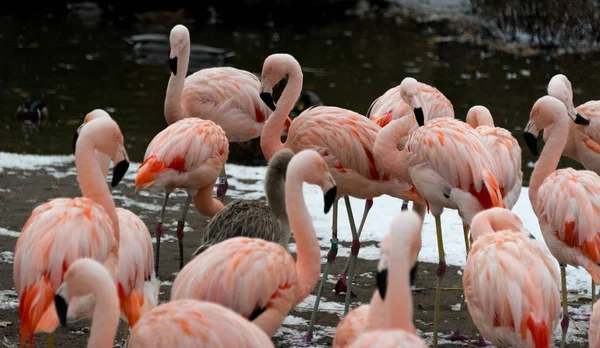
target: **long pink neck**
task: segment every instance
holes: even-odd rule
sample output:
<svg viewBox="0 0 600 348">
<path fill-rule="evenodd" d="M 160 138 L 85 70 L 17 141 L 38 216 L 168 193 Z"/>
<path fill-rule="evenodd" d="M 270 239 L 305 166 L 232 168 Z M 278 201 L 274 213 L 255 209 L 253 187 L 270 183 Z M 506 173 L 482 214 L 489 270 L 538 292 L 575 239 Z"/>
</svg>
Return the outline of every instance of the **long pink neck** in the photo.
<svg viewBox="0 0 600 348">
<path fill-rule="evenodd" d="M 92 319 L 92 324 L 90 330 L 90 335 L 87 348 L 106 348 L 113 347 L 114 341 L 116 334 L 120 316 L 119 302 L 115 288 L 114 283 L 105 281 L 94 284 L 95 289 L 94 294 L 96 299 Z"/>
<path fill-rule="evenodd" d="M 200 215 L 208 217 L 212 217 L 224 208 L 223 203 L 217 199 L 213 198 L 213 190 L 214 184 L 199 189 L 196 195 L 193 200 L 195 206 Z"/>
<path fill-rule="evenodd" d="M 288 82 L 276 105 L 276 109 L 269 117 L 265 123 L 260 139 L 260 143 L 263 155 L 268 162 L 276 152 L 285 146 L 281 139 L 281 131 L 290 112 L 293 108 L 302 90 L 303 77 L 301 69 L 298 63 L 293 61 L 286 61 L 288 76 Z"/>
<path fill-rule="evenodd" d="M 296 288 L 295 304 L 299 303 L 308 296 L 315 286 L 320 276 L 320 247 L 312 221 L 311 217 L 307 209 L 303 194 L 303 179 L 296 173 L 288 173 L 285 185 L 286 194 L 285 198 L 289 224 L 294 236 L 297 245 L 296 250 L 297 255 L 296 268 L 298 276 L 297 280 L 298 284 Z"/>
<path fill-rule="evenodd" d="M 103 175 L 103 170 L 99 162 L 94 153 L 95 149 L 92 142 L 81 139 L 77 144 L 75 155 L 76 168 L 77 172 L 77 177 L 83 196 L 88 198 L 103 206 L 104 210 L 108 214 L 112 221 L 117 245 L 120 240 L 119 225 L 114 202 L 106 182 L 106 176 Z"/>
<path fill-rule="evenodd" d="M 491 234 L 500 231 L 508 230 L 515 231 L 524 231 L 523 227 L 515 218 L 510 211 L 495 212 L 485 211 L 475 219 L 474 219 L 470 229 L 474 239 L 476 239 L 484 235 Z"/>
<path fill-rule="evenodd" d="M 410 289 L 409 280 L 410 276 L 409 257 L 411 253 L 409 245 L 401 242 L 394 242 L 395 246 L 401 244 L 404 248 L 394 248 L 394 251 L 389 255 L 388 270 L 388 282 L 386 294 L 385 305 L 386 316 L 389 321 L 389 329 L 399 329 L 407 331 L 412 331 L 413 306 L 412 295 Z"/>
<path fill-rule="evenodd" d="M 563 151 L 567 143 L 569 125 L 568 124 L 570 120 L 566 117 L 555 117 L 558 115 L 554 115 L 553 120 L 553 126 L 548 137 L 548 140 L 545 144 L 541 154 L 534 168 L 530 181 L 529 194 L 531 202 L 537 202 L 538 191 L 541 185 L 548 176 L 556 170 Z"/>
<path fill-rule="evenodd" d="M 490 115 L 480 112 L 476 112 L 478 113 L 471 113 L 467 115 L 466 121 L 471 127 L 476 128 L 479 126 L 485 126 L 494 127 L 494 123 L 493 119 Z"/>
<path fill-rule="evenodd" d="M 190 54 L 190 48 L 189 43 L 180 51 L 180 55 L 178 56 L 177 69 L 177 74 L 175 75 L 171 74 L 168 84 L 166 93 L 164 111 L 166 123 L 170 125 L 188 116 L 183 108 L 181 99 L 185 80 L 187 74 Z"/>
<path fill-rule="evenodd" d="M 412 116 L 406 116 L 391 122 L 380 130 L 374 143 L 374 152 L 375 158 L 378 158 L 385 171 L 390 173 L 394 177 L 406 182 L 411 182 L 405 163 L 407 154 L 406 150 L 400 151 L 397 150 L 397 145 L 400 140 L 409 133 L 414 124 L 414 120 Z"/>
</svg>

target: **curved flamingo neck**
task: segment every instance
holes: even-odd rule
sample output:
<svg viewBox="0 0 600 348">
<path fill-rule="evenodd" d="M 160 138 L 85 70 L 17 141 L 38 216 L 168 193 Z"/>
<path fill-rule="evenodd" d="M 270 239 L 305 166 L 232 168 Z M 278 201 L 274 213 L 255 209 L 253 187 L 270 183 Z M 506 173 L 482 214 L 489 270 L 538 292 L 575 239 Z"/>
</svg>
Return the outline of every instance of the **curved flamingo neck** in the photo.
<svg viewBox="0 0 600 348">
<path fill-rule="evenodd" d="M 181 100 L 185 79 L 187 74 L 190 54 L 190 47 L 189 42 L 183 47 L 178 56 L 177 69 L 177 74 L 175 75 L 171 74 L 168 84 L 166 93 L 164 111 L 165 119 L 168 125 L 170 125 L 184 118 L 188 117 L 187 112 L 183 109 Z"/>
<path fill-rule="evenodd" d="M 522 225 L 514 217 L 510 211 L 489 211 L 489 210 L 480 213 L 477 217 L 473 219 L 470 229 L 474 240 L 488 234 L 492 234 L 499 231 L 509 230 L 512 231 L 523 231 L 524 229 Z"/>
<path fill-rule="evenodd" d="M 296 269 L 298 275 L 297 279 L 296 294 L 294 303 L 297 304 L 308 296 L 318 281 L 320 276 L 320 247 L 312 221 L 311 217 L 308 211 L 303 194 L 303 180 L 300 173 L 292 171 L 288 171 L 285 186 L 285 199 L 290 228 L 293 232 L 296 243 L 297 256 Z"/>
<path fill-rule="evenodd" d="M 217 199 L 213 198 L 213 188 L 214 184 L 204 187 L 199 189 L 197 193 L 193 199 L 194 205 L 197 211 L 202 215 L 208 217 L 212 217 L 223 209 L 224 207 L 223 203 Z"/>
<path fill-rule="evenodd" d="M 483 126 L 494 127 L 494 122 L 492 117 L 488 114 L 482 112 L 478 112 L 476 113 L 469 113 L 467 116 L 466 121 L 471 127 L 476 128 L 479 126 Z"/>
<path fill-rule="evenodd" d="M 281 132 L 288 116 L 299 97 L 302 89 L 303 79 L 303 75 L 300 66 L 296 61 L 286 60 L 284 62 L 288 77 L 288 82 L 276 105 L 276 109 L 266 121 L 260 139 L 260 144 L 264 156 L 267 161 L 279 150 L 285 146 L 281 139 Z"/>
<path fill-rule="evenodd" d="M 86 278 L 93 282 L 94 296 L 96 298 L 92 319 L 92 324 L 90 328 L 90 334 L 87 347 L 112 347 L 114 342 L 120 317 L 120 313 L 119 302 L 114 284 L 110 279 L 105 276 L 98 275 L 93 277 Z"/>
<path fill-rule="evenodd" d="M 394 177 L 406 182 L 412 182 L 409 175 L 405 164 L 407 152 L 406 150 L 400 151 L 397 150 L 397 145 L 402 138 L 407 135 L 414 124 L 414 120 L 410 115 L 393 121 L 381 129 L 378 134 L 374 143 L 373 149 L 375 157 L 379 160 L 385 171 L 390 173 Z"/>
<path fill-rule="evenodd" d="M 553 127 L 549 130 L 547 128 L 543 131 L 549 131 L 548 141 L 545 144 L 533 171 L 530 181 L 529 194 L 531 202 L 535 205 L 537 201 L 538 190 L 546 178 L 556 170 L 561 157 L 562 153 L 566 146 L 570 119 L 566 117 L 559 117 L 560 115 L 553 114 Z"/>
<path fill-rule="evenodd" d="M 410 273 L 409 266 L 411 253 L 409 244 L 402 241 L 395 241 L 393 245 L 401 245 L 401 247 L 395 247 L 393 251 L 389 256 L 388 269 L 388 276 L 387 295 L 385 301 L 386 305 L 384 306 L 389 323 L 389 329 L 398 329 L 410 332 L 412 328 L 413 309 L 412 296 L 409 283 Z"/>
<path fill-rule="evenodd" d="M 99 161 L 95 155 L 95 147 L 93 143 L 85 139 L 80 138 L 77 144 L 75 152 L 75 158 L 78 182 L 81 190 L 84 197 L 91 199 L 102 206 L 111 219 L 113 226 L 115 237 L 118 245 L 120 238 L 120 233 L 118 219 L 113 198 L 106 183 L 106 179 Z"/>
</svg>

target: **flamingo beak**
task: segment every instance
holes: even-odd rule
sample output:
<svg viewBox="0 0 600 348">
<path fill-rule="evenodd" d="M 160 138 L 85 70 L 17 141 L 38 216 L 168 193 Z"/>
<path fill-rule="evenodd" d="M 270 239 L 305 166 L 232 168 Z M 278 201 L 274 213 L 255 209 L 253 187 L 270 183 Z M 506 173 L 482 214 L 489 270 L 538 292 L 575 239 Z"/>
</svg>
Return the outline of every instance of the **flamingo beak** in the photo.
<svg viewBox="0 0 600 348">
<path fill-rule="evenodd" d="M 260 97 L 267 106 L 273 111 L 277 110 L 276 109 L 276 106 L 274 102 L 272 94 L 267 92 L 262 92 L 261 94 L 260 92 Z"/>
<path fill-rule="evenodd" d="M 387 287 L 388 270 L 389 269 L 385 268 L 380 271 L 377 272 L 376 277 L 376 282 L 377 286 L 380 296 L 383 300 L 385 299 Z"/>
<path fill-rule="evenodd" d="M 337 191 L 337 186 L 334 186 L 328 190 L 324 196 L 324 213 L 327 214 L 331 208 L 336 199 Z"/>
<path fill-rule="evenodd" d="M 176 55 L 174 58 L 170 58 L 169 60 L 169 64 L 171 72 L 175 75 L 177 74 L 177 68 L 178 58 Z"/>
<path fill-rule="evenodd" d="M 537 147 L 537 139 L 534 134 L 533 134 L 529 132 L 525 132 L 524 135 L 524 139 L 526 143 L 527 146 L 532 154 L 537 157 L 539 155 Z"/>
<path fill-rule="evenodd" d="M 60 295 L 56 294 L 54 298 L 54 301 L 56 310 L 61 326 L 65 327 L 67 324 L 67 320 L 68 304 L 64 298 Z"/>
<path fill-rule="evenodd" d="M 75 154 L 76 146 L 76 145 L 78 138 L 79 135 L 77 131 L 76 131 L 73 136 L 72 147 L 73 147 L 73 151 Z"/>
<path fill-rule="evenodd" d="M 420 127 L 424 125 L 424 115 L 423 111 L 421 107 L 415 107 L 414 110 L 415 118 L 419 126 Z"/>
<path fill-rule="evenodd" d="M 113 169 L 112 181 L 111 183 L 112 187 L 115 187 L 122 179 L 126 173 L 128 169 L 130 163 L 126 160 L 121 160 Z"/>
<path fill-rule="evenodd" d="M 415 285 L 416 281 L 416 276 L 418 269 L 418 262 L 415 262 L 414 266 L 411 268 L 410 273 L 410 285 L 413 286 Z"/>
<path fill-rule="evenodd" d="M 580 125 L 589 125 L 590 121 L 584 118 L 578 113 L 577 113 L 575 118 L 574 123 Z"/>
</svg>

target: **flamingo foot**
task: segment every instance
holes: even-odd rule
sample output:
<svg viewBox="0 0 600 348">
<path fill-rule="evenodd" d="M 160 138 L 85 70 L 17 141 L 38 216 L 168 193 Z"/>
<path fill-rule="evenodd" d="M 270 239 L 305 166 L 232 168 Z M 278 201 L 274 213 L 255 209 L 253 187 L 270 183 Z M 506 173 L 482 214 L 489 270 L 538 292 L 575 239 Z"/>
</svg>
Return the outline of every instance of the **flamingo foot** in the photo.
<svg viewBox="0 0 600 348">
<path fill-rule="evenodd" d="M 480 335 L 479 339 L 473 343 L 476 346 L 481 347 L 485 347 L 492 346 L 492 343 L 488 341 L 482 336 Z"/>
<path fill-rule="evenodd" d="M 562 330 L 566 332 L 568 328 L 569 324 L 569 317 L 564 315 L 561 321 L 561 326 Z"/>
<path fill-rule="evenodd" d="M 224 199 L 229 186 L 228 184 L 227 177 L 219 177 L 219 184 L 218 184 L 216 193 L 218 200 L 219 198 L 222 202 Z"/>
<path fill-rule="evenodd" d="M 461 335 L 460 329 L 457 328 L 452 334 L 446 335 L 442 337 L 445 339 L 453 342 L 456 341 L 468 341 L 469 338 L 466 336 L 462 334 Z"/>
<path fill-rule="evenodd" d="M 309 330 L 302 339 L 303 343 L 304 342 L 310 343 L 311 342 L 313 338 L 313 334 L 312 330 Z M 301 340 L 295 339 L 290 340 L 294 342 L 300 341 Z"/>
<path fill-rule="evenodd" d="M 437 271 L 436 273 L 438 278 L 443 278 L 445 274 L 446 270 L 446 262 L 444 261 L 440 261 L 438 265 Z"/>
</svg>

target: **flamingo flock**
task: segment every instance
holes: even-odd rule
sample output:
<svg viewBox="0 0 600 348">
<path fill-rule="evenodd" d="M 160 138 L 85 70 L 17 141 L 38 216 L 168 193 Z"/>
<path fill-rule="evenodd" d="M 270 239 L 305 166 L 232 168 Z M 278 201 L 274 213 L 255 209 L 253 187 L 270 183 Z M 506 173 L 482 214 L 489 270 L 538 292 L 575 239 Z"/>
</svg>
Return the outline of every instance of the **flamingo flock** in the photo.
<svg viewBox="0 0 600 348">
<path fill-rule="evenodd" d="M 523 136 L 525 143 L 538 160 L 531 176 L 529 196 L 544 239 L 536 240 L 525 228 L 514 208 L 522 188 L 521 147 L 511 132 L 495 125 L 491 111 L 482 105 L 473 106 L 463 120 L 457 119 L 451 102 L 437 89 L 409 76 L 371 103 L 367 116 L 335 106 L 308 107 L 292 120 L 288 117 L 303 89 L 302 65 L 290 54 L 276 53 L 265 58 L 260 78 L 247 71 L 227 67 L 203 69 L 187 76 L 190 49 L 189 31 L 181 24 L 171 30 L 169 60 L 171 71 L 164 104 L 166 127 L 150 141 L 135 179 L 136 190 L 161 189 L 166 193 L 155 230 L 156 250 L 152 246 L 151 233 L 141 219 L 130 211 L 116 206 L 106 181 L 112 163 L 112 186 L 117 186 L 130 167 L 124 137 L 117 122 L 104 110 L 93 110 L 85 117 L 73 140 L 80 197 L 58 197 L 35 208 L 21 230 L 15 249 L 13 277 L 19 300 L 21 346 L 33 345 L 35 333 L 48 333 L 48 346 L 54 347 L 54 330 L 74 319 L 92 318 L 87 347 L 113 348 L 120 319 L 126 327 L 123 339 L 132 347 L 275 347 L 272 339 L 292 309 L 314 292 L 316 299 L 306 334 L 297 340 L 311 342 L 318 317 L 320 299 L 338 250 L 338 200 L 344 197 L 352 238 L 350 257 L 336 284 L 336 292 L 345 294 L 345 311 L 333 338 L 333 347 L 427 347 L 414 324 L 410 279 L 422 245 L 421 234 L 425 213 L 435 217 L 439 261 L 437 271 L 432 347 L 438 347 L 442 285 L 446 267 L 441 216 L 444 208 L 457 210 L 462 220 L 467 261 L 462 278 L 465 306 L 481 336 L 475 345 L 506 347 L 555 347 L 554 331 L 561 322 L 560 346 L 564 348 L 569 324 L 565 266 L 583 267 L 592 277 L 592 311 L 589 316 L 589 347 L 600 347 L 600 307 L 595 302 L 595 285 L 600 283 L 600 101 L 589 101 L 574 108 L 571 83 L 564 74 L 551 78 L 546 94 L 533 103 Z M 350 310 L 354 273 L 360 249 L 360 236 L 375 199 L 385 194 L 404 201 L 383 239 L 371 302 Z M 237 200 L 225 206 L 227 184 L 225 168 L 229 154 L 229 143 L 258 138 L 269 167 L 265 184 L 267 205 Z M 170 194 L 179 189 L 188 193 L 176 229 L 181 269 L 174 281 L 168 303 L 158 303 L 158 277 L 163 218 Z M 323 214 L 333 213 L 331 245 L 322 270 L 320 245 L 303 193 L 303 184 L 316 185 L 323 193 Z M 183 247 L 184 223 L 192 204 L 198 213 L 212 220 L 197 250 L 186 263 Z M 348 197 L 365 199 L 365 209 L 358 229 L 355 223 Z M 572 157 L 587 169 L 558 168 L 561 156 Z M 472 341 L 458 329 L 442 337 L 449 340 Z M 276 102 L 273 97 L 273 87 L 287 77 L 286 87 Z M 537 138 L 542 131 L 545 145 L 540 154 L 537 149 Z M 287 246 L 292 235 L 296 245 L 294 258 Z"/>
</svg>

